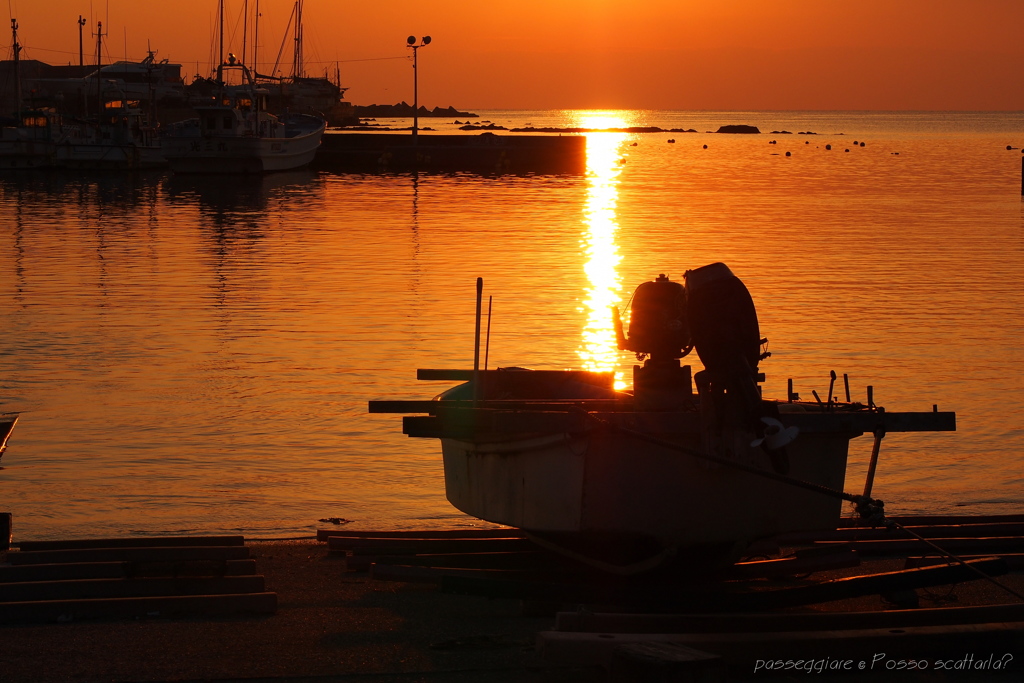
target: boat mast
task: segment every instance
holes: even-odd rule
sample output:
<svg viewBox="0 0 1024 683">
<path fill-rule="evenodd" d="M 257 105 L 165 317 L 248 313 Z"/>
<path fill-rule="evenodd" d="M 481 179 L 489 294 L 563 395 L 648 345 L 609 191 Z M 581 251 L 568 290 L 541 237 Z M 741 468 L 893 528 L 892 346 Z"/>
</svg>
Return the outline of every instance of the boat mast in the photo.
<svg viewBox="0 0 1024 683">
<path fill-rule="evenodd" d="M 244 64 L 246 60 L 247 42 L 248 12 L 248 0 L 244 0 L 243 7 L 243 32 L 241 56 L 242 63 Z"/>
<path fill-rule="evenodd" d="M 96 36 L 97 40 L 96 49 L 96 65 L 97 69 L 96 73 L 97 85 L 97 124 L 103 113 L 102 88 L 102 76 L 101 72 L 102 64 L 102 38 L 104 34 L 102 30 L 102 21 L 97 21 L 97 31 Z"/>
<path fill-rule="evenodd" d="M 302 42 L 303 38 L 302 19 L 302 0 L 295 1 L 295 15 L 296 21 L 294 37 L 293 75 L 293 80 L 297 79 L 303 75 L 303 57 Z"/>
<path fill-rule="evenodd" d="M 254 32 L 252 65 L 254 78 L 258 73 L 257 53 L 258 49 L 258 34 L 260 13 L 259 10 L 259 0 L 255 0 Z"/>
<path fill-rule="evenodd" d="M 22 87 L 20 69 L 20 53 L 22 48 L 18 42 L 17 32 L 18 26 L 16 19 L 11 18 L 12 32 L 12 48 L 15 74 L 16 90 L 16 111 L 20 113 L 22 106 Z"/>
<path fill-rule="evenodd" d="M 219 0 L 218 3 L 219 25 L 218 54 L 217 80 L 223 85 L 222 71 L 222 67 L 224 63 L 224 0 Z"/>
</svg>

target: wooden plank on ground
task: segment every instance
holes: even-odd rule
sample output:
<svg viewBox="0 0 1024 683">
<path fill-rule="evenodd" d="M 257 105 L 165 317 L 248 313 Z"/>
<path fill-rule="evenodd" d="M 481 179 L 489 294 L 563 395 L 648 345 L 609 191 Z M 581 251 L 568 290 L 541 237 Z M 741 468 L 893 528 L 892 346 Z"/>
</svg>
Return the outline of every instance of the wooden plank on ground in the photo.
<svg viewBox="0 0 1024 683">
<path fill-rule="evenodd" d="M 351 571 L 368 571 L 371 564 L 381 564 L 415 566 L 429 566 L 443 568 L 511 569 L 538 569 L 547 568 L 552 569 L 573 566 L 569 560 L 562 561 L 558 558 L 540 551 L 525 551 L 521 552 L 502 552 L 402 555 L 350 555 L 346 557 L 346 568 Z"/>
<path fill-rule="evenodd" d="M 175 562 L 99 562 L 36 564 L 29 564 L 13 566 L 0 566 L 0 583 L 27 581 L 51 581 L 58 580 L 145 577 L 216 576 L 240 576 L 256 574 L 256 564 L 254 559 L 237 560 L 187 560 Z"/>
<path fill-rule="evenodd" d="M 979 575 L 970 568 L 960 565 L 905 570 L 845 578 L 779 590 L 743 591 L 730 587 L 714 588 L 706 584 L 681 588 L 676 584 L 662 585 L 647 583 L 613 584 L 512 581 L 471 577 L 442 577 L 441 590 L 446 592 L 504 598 L 604 604 L 663 610 L 674 607 L 696 611 L 744 611 L 782 608 L 836 601 L 856 597 L 977 580 Z M 1006 574 L 1006 564 L 996 557 L 970 561 L 970 566 L 990 576 Z"/>
<path fill-rule="evenodd" d="M 725 657 L 731 678 L 775 674 L 806 675 L 810 673 L 861 673 L 876 674 L 892 671 L 892 665 L 901 660 L 927 660 L 930 674 L 940 661 L 943 667 L 958 672 L 966 669 L 979 674 L 1005 671 L 1002 667 L 1012 663 L 1024 631 L 1024 621 L 943 626 L 920 626 L 895 629 L 865 629 L 739 633 L 633 634 L 600 633 L 540 632 L 537 641 L 539 653 L 546 664 L 556 666 L 610 665 L 616 647 L 627 643 L 648 642 L 668 642 L 680 644 Z M 812 666 L 809 671 L 776 671 L 766 668 L 776 661 L 781 669 L 788 660 Z M 820 665 L 810 665 L 810 658 L 819 659 Z M 964 666 L 969 658 L 971 667 Z"/>
<path fill-rule="evenodd" d="M 619 645 L 613 649 L 608 668 L 608 680 L 617 682 L 640 681 L 647 683 L 678 683 L 682 681 L 705 683 L 727 683 L 727 667 L 723 657 L 677 643 L 667 642 L 636 642 Z"/>
<path fill-rule="evenodd" d="M 736 563 L 722 571 L 722 578 L 729 579 L 776 578 L 827 570 L 860 566 L 860 558 L 853 549 L 843 545 L 834 552 L 818 555 Z"/>
<path fill-rule="evenodd" d="M 187 560 L 214 560 L 247 559 L 249 555 L 249 548 L 245 546 L 201 546 L 199 547 L 144 547 L 100 548 L 57 550 L 25 551 L 8 553 L 7 560 L 11 565 L 120 561 L 145 562 L 169 562 Z"/>
<path fill-rule="evenodd" d="M 434 415 L 453 409 L 481 409 L 552 412 L 566 412 L 581 409 L 592 411 L 605 411 L 632 410 L 633 401 L 614 398 L 568 398 L 564 399 L 505 400 L 483 400 L 476 404 L 472 399 L 462 400 L 374 400 L 368 402 L 368 413 L 380 414 L 423 413 Z"/>
<path fill-rule="evenodd" d="M 277 594 L 270 592 L 257 593 L 187 596 L 169 596 L 99 599 L 35 601 L 0 603 L 0 623 L 28 623 L 128 618 L 162 618 L 185 617 L 197 615 L 210 616 L 225 616 L 239 614 L 253 614 L 264 615 L 276 613 L 277 607 Z"/>
<path fill-rule="evenodd" d="M 60 550 L 73 549 L 114 548 L 139 547 L 155 547 L 240 546 L 244 545 L 244 537 L 239 535 L 228 536 L 186 536 L 136 537 L 97 539 L 84 539 L 37 541 L 22 541 L 17 544 L 22 551 Z"/>
<path fill-rule="evenodd" d="M 947 552 L 958 554 L 991 554 L 1024 552 L 1024 537 L 1015 536 L 1011 537 L 954 538 L 943 537 L 927 539 Z M 917 554 L 935 551 L 931 546 L 917 539 L 889 539 L 883 540 L 848 541 L 828 541 L 816 542 L 815 545 L 825 546 L 831 543 L 847 543 L 860 554 L 875 556 Z"/>
<path fill-rule="evenodd" d="M 682 614 L 595 613 L 582 611 L 560 612 L 556 615 L 555 630 L 564 631 L 622 633 L 703 633 L 836 630 L 989 623 L 994 622 L 1024 622 L 1024 603 L 1009 604 L 858 612 L 825 611 L 821 612 L 785 613 L 776 612 L 764 613 Z"/>
<path fill-rule="evenodd" d="M 0 584 L 0 602 L 12 602 L 132 597 L 154 597 L 168 595 L 192 595 L 258 593 L 265 592 L 265 581 L 262 575 L 233 577 L 112 579 L 94 579 L 24 582 Z"/>
<path fill-rule="evenodd" d="M 488 529 L 484 528 L 460 529 L 380 531 L 378 530 L 350 530 L 341 526 L 335 528 L 317 529 L 317 541 L 326 543 L 330 537 L 364 538 L 407 538 L 430 539 L 461 538 L 523 538 L 523 532 L 517 529 L 503 528 Z"/>
<path fill-rule="evenodd" d="M 946 557 L 934 556 L 914 556 L 906 558 L 904 568 L 913 568 L 949 564 L 954 562 Z M 1024 553 L 1000 553 L 997 556 L 1007 563 L 1007 567 L 1012 571 L 1020 570 L 1024 569 Z M 984 556 L 976 555 L 957 555 L 961 560 L 971 560 L 978 559 Z"/>
<path fill-rule="evenodd" d="M 908 532 L 898 528 L 860 528 L 851 527 L 828 531 L 816 531 L 787 533 L 772 538 L 781 545 L 808 543 L 822 541 L 889 540 L 907 540 L 913 538 Z M 967 538 L 1024 536 L 1024 523 L 1005 523 L 911 526 L 907 530 L 925 538 Z"/>
<path fill-rule="evenodd" d="M 430 583 L 439 585 L 444 577 L 476 577 L 523 581 L 570 580 L 586 580 L 577 573 L 536 570 L 466 568 L 446 568 L 385 564 L 374 564 L 370 568 L 371 577 L 376 580 L 416 583 Z"/>
<path fill-rule="evenodd" d="M 536 549 L 536 545 L 524 538 L 453 538 L 433 539 L 411 538 L 347 538 L 334 536 L 328 539 L 328 552 L 350 552 L 354 554 L 392 555 L 512 551 Z"/>
<path fill-rule="evenodd" d="M 1003 523 L 1024 523 L 1024 514 L 1010 514 L 1006 515 L 929 515 L 903 516 L 893 515 L 888 518 L 905 526 L 949 525 Z M 842 518 L 837 525 L 841 528 L 854 527 L 870 528 L 862 518 Z"/>
</svg>

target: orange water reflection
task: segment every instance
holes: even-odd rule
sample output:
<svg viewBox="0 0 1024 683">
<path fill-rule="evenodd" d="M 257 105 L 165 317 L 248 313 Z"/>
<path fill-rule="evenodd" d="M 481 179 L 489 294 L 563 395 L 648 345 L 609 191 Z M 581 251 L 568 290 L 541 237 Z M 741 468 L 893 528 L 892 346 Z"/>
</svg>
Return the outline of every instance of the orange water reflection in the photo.
<svg viewBox="0 0 1024 683">
<path fill-rule="evenodd" d="M 596 371 L 616 371 L 619 357 L 610 308 L 620 303 L 621 279 L 617 269 L 621 258 L 616 240 L 618 229 L 616 212 L 619 178 L 624 160 L 622 150 L 628 134 L 616 132 L 587 132 L 587 199 L 584 210 L 582 242 L 585 258 L 584 268 L 588 283 L 581 309 L 587 315 L 578 352 L 585 369 Z M 576 126 L 587 128 L 622 128 L 630 125 L 626 115 L 616 112 L 579 112 Z M 624 383 L 616 373 L 616 386 L 623 389 Z"/>
</svg>

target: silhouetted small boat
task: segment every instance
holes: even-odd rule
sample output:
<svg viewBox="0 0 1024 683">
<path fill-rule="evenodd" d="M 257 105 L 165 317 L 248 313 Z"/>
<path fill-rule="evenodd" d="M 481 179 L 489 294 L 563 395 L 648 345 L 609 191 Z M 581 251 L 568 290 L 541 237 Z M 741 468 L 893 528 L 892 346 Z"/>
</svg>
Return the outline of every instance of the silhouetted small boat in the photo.
<svg viewBox="0 0 1024 683">
<path fill-rule="evenodd" d="M 741 281 L 720 263 L 686 272 L 686 286 L 663 277 L 639 286 L 632 300 L 628 337 L 618 323 L 619 346 L 646 360 L 635 368 L 632 392 L 614 390 L 612 373 L 577 371 L 532 371 L 514 368 L 481 371 L 419 370 L 419 379 L 466 380 L 429 401 L 371 401 L 370 412 L 426 412 L 428 416 L 405 417 L 402 430 L 410 436 L 439 438 L 442 450 L 447 498 L 455 507 L 472 516 L 526 530 L 534 540 L 603 568 L 626 573 L 650 569 L 668 560 L 735 561 L 756 540 L 788 532 L 836 529 L 846 498 L 871 511 L 870 483 L 858 497 L 843 493 L 849 440 L 866 432 L 875 434 L 876 445 L 885 432 L 955 430 L 954 412 L 892 413 L 868 404 L 834 400 L 801 402 L 792 395 L 783 400 L 762 400 L 758 363 L 766 357 L 752 299 Z M 696 348 L 705 369 L 694 374 L 678 360 Z"/>
<path fill-rule="evenodd" d="M 10 436 L 18 420 L 19 414 L 15 413 L 4 413 L 0 415 L 0 457 L 6 449 Z"/>
</svg>

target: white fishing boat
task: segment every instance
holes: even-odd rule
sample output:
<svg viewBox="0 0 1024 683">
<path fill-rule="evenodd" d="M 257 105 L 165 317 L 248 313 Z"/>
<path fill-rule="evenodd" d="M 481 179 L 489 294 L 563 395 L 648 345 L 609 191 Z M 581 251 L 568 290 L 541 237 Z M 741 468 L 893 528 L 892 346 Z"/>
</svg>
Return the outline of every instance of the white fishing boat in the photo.
<svg viewBox="0 0 1024 683">
<path fill-rule="evenodd" d="M 756 540 L 788 532 L 834 529 L 848 500 L 866 515 L 878 516 L 882 506 L 870 496 L 874 465 L 862 495 L 844 493 L 849 440 L 866 433 L 874 435 L 873 459 L 886 432 L 955 430 L 954 412 L 890 412 L 867 402 L 841 401 L 830 392 L 826 401 L 800 401 L 795 394 L 776 400 L 760 397 L 758 363 L 766 358 L 751 297 L 741 281 L 720 263 L 687 272 L 685 286 L 662 276 L 639 287 L 633 297 L 628 338 L 620 326 L 619 345 L 646 362 L 635 367 L 632 391 L 615 391 L 612 373 L 579 371 L 479 370 L 419 370 L 419 379 L 465 381 L 428 401 L 372 401 L 370 412 L 427 413 L 403 418 L 406 435 L 440 439 L 448 501 L 461 511 L 484 520 L 523 529 L 537 542 L 610 570 L 629 573 L 653 568 L 670 559 L 735 560 Z M 705 368 L 695 374 L 679 360 L 695 348 Z"/>
<path fill-rule="evenodd" d="M 102 110 L 95 119 L 65 122 L 60 142 L 55 146 L 55 165 L 62 168 L 86 170 L 141 170 L 159 168 L 167 165 L 155 129 L 150 124 L 138 102 L 124 99 L 105 101 Z"/>
<path fill-rule="evenodd" d="M 204 102 L 193 104 L 199 117 L 174 124 L 163 130 L 162 150 L 173 171 L 183 173 L 257 173 L 295 169 L 309 164 L 314 158 L 326 126 L 322 118 L 306 114 L 291 114 L 280 118 L 267 111 L 267 90 L 257 86 L 251 72 L 232 55 L 227 62 L 218 67 L 216 79 L 221 90 Z M 227 79 L 231 72 L 240 77 L 239 83 L 229 85 Z"/>
</svg>

